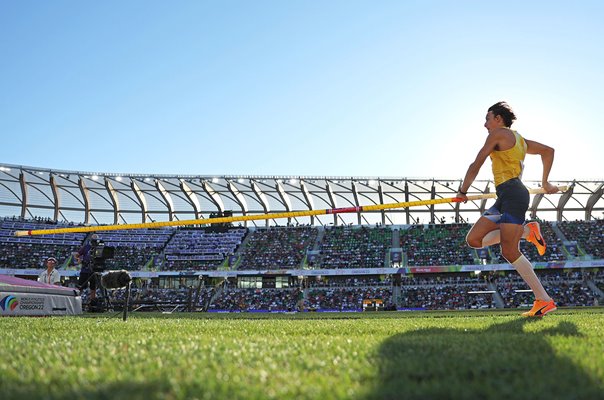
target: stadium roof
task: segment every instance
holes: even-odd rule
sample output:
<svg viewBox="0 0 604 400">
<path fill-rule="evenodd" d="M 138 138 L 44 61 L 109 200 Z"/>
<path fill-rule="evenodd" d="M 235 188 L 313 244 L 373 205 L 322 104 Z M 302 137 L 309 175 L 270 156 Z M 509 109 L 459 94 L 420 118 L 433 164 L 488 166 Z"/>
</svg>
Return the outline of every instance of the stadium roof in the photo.
<svg viewBox="0 0 604 400">
<path fill-rule="evenodd" d="M 454 197 L 461 180 L 364 177 L 256 176 L 152 175 L 70 171 L 0 164 L 0 216 L 42 217 L 53 220 L 96 225 L 200 219 L 231 211 L 234 216 L 296 211 L 304 211 Z M 322 215 L 285 220 L 250 221 L 249 224 L 260 226 L 295 224 L 328 225 L 352 224 L 357 225 L 390 224 L 397 225 L 436 222 L 474 222 L 486 208 L 488 199 L 465 204 L 451 203 L 391 210 L 365 211 L 349 214 Z M 574 181 L 570 182 L 552 182 L 558 185 L 569 185 L 571 189 L 564 194 L 531 196 L 530 217 L 548 220 L 601 219 L 604 215 L 604 181 Z M 470 191 L 471 195 L 494 192 L 492 181 L 476 181 Z M 524 181 L 529 188 L 537 188 L 540 182 Z"/>
</svg>

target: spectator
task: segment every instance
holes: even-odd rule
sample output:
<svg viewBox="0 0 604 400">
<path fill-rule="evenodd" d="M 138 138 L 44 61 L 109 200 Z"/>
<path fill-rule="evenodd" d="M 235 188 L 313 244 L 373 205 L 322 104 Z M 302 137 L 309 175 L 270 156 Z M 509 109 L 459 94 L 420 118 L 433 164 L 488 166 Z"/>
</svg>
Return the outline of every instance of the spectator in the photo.
<svg viewBox="0 0 604 400">
<path fill-rule="evenodd" d="M 49 284 L 60 285 L 60 277 L 59 273 L 55 268 L 57 261 L 55 257 L 48 257 L 46 260 L 46 268 L 38 277 L 38 282 L 41 282 Z"/>
</svg>

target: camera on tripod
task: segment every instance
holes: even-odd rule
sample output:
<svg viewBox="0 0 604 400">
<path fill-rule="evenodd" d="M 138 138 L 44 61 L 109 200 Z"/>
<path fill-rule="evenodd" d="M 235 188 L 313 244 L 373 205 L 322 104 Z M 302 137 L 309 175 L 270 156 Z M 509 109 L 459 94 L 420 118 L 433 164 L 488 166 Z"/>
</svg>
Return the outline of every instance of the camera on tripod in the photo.
<svg viewBox="0 0 604 400">
<path fill-rule="evenodd" d="M 92 238 L 90 242 L 90 253 L 89 251 L 91 265 L 94 272 L 103 272 L 105 269 L 105 261 L 114 257 L 115 252 L 115 248 L 110 246 L 105 245 L 103 241 L 96 238 Z"/>
</svg>

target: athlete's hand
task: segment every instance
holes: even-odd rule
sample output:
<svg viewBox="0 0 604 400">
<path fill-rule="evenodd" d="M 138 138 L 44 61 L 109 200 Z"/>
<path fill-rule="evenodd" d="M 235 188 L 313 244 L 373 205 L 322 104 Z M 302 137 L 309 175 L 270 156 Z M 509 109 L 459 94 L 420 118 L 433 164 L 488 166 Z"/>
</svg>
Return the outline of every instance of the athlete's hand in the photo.
<svg viewBox="0 0 604 400">
<path fill-rule="evenodd" d="M 559 191 L 558 187 L 548 182 L 546 182 L 542 184 L 542 188 L 544 189 L 546 193 L 551 194 L 555 193 Z"/>
<path fill-rule="evenodd" d="M 467 195 L 459 192 L 458 191 L 455 197 L 458 199 L 460 199 L 459 202 L 467 203 L 468 199 Z"/>
</svg>

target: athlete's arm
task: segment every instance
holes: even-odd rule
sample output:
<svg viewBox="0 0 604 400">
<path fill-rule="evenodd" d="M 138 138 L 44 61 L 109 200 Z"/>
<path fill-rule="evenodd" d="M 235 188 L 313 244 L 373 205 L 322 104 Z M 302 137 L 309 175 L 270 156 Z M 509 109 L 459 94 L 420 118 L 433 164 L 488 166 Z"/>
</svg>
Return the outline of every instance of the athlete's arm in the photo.
<svg viewBox="0 0 604 400">
<path fill-rule="evenodd" d="M 495 150 L 501 136 L 500 131 L 497 131 L 489 134 L 483 146 L 478 153 L 475 160 L 470 165 L 467 171 L 457 196 L 465 201 L 467 201 L 466 193 L 478 174 L 488 155 Z"/>
<path fill-rule="evenodd" d="M 535 141 L 528 140 L 524 139 L 527 145 L 527 154 L 540 155 L 542 162 L 543 166 L 542 185 L 543 189 L 548 193 L 556 193 L 559 189 L 554 185 L 548 182 L 550 172 L 553 164 L 555 150 L 550 147 Z"/>
</svg>

